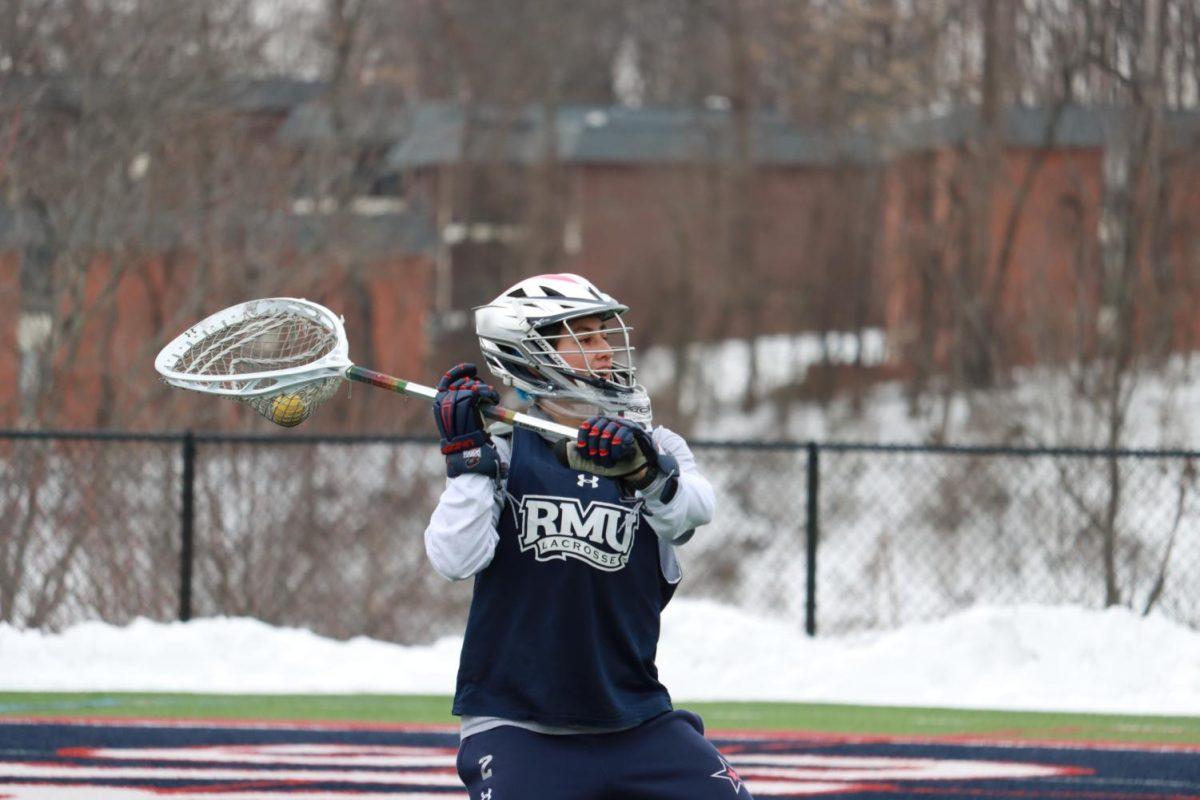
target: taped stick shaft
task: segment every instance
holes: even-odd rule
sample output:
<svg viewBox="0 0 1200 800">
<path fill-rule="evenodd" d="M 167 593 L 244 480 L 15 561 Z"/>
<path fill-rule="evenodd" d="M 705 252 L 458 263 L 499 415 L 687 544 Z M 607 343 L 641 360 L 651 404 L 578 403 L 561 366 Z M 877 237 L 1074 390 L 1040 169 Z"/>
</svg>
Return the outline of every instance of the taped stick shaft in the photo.
<svg viewBox="0 0 1200 800">
<path fill-rule="evenodd" d="M 418 397 L 433 401 L 437 393 L 433 388 L 358 366 L 352 366 L 347 369 L 345 374 L 348 379 L 368 384 L 412 397 Z M 499 406 L 485 404 L 481 406 L 481 412 L 488 418 L 570 439 L 575 438 L 577 431 L 573 428 Z"/>
<path fill-rule="evenodd" d="M 401 394 L 433 400 L 437 391 L 432 388 L 394 377 L 383 373 L 358 366 L 351 366 L 344 372 L 348 379 L 369 384 Z"/>
</svg>

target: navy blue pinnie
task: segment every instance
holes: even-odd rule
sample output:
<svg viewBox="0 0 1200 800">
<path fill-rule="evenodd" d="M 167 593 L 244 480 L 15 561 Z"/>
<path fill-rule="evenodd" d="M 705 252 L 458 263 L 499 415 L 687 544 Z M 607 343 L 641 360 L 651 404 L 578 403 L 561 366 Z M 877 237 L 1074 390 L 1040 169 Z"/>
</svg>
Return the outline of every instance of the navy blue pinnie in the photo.
<svg viewBox="0 0 1200 800">
<path fill-rule="evenodd" d="M 675 588 L 663 578 L 657 538 L 642 513 L 640 501 L 622 496 L 615 481 L 566 468 L 557 460 L 549 443 L 534 431 L 515 429 L 507 481 L 508 498 L 498 526 L 498 542 L 492 562 L 476 578 L 461 658 L 453 710 L 456 715 L 493 716 L 560 726 L 621 727 L 640 723 L 672 708 L 669 695 L 658 679 L 655 661 L 662 612 Z"/>
</svg>

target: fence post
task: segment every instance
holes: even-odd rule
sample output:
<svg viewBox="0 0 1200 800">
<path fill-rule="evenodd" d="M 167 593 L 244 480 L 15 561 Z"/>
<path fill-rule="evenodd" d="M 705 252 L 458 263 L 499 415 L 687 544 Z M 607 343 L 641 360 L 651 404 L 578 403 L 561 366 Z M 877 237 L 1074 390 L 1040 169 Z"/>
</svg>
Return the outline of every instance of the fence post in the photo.
<svg viewBox="0 0 1200 800">
<path fill-rule="evenodd" d="M 192 615 L 192 580 L 193 558 L 194 508 L 195 437 L 192 431 L 188 431 L 183 435 L 182 449 L 181 524 L 179 619 L 185 622 L 189 621 Z"/>
<path fill-rule="evenodd" d="M 805 629 L 808 636 L 813 637 L 816 633 L 817 547 L 819 512 L 819 444 L 810 441 L 808 445 L 807 474 L 806 538 L 806 588 Z"/>
</svg>

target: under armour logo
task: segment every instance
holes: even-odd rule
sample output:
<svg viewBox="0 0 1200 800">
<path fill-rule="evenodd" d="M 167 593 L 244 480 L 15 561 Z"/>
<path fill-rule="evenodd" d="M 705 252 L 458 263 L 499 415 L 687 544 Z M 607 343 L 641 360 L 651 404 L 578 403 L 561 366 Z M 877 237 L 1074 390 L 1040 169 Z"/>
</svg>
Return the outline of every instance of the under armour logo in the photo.
<svg viewBox="0 0 1200 800">
<path fill-rule="evenodd" d="M 583 474 L 579 474 L 577 480 L 577 486 L 580 487 L 587 485 L 594 489 L 598 488 L 599 480 L 599 476 L 594 475 L 590 476 Z"/>
</svg>

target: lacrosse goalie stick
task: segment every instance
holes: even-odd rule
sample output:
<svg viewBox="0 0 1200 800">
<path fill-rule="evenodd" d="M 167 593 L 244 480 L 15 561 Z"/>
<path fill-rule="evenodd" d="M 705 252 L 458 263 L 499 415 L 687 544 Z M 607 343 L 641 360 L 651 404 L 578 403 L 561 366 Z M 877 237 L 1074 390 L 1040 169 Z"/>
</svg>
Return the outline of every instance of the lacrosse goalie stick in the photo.
<svg viewBox="0 0 1200 800">
<path fill-rule="evenodd" d="M 211 315 L 179 335 L 158 353 L 154 366 L 167 383 L 180 388 L 232 398 L 246 403 L 272 422 L 290 428 L 302 422 L 335 393 L 344 379 L 365 383 L 406 395 L 433 401 L 437 390 L 355 365 L 350 360 L 343 320 L 325 307 L 301 298 L 270 298 L 244 302 Z M 491 419 L 573 439 L 577 429 L 494 405 L 482 405 L 481 412 Z"/>
</svg>

